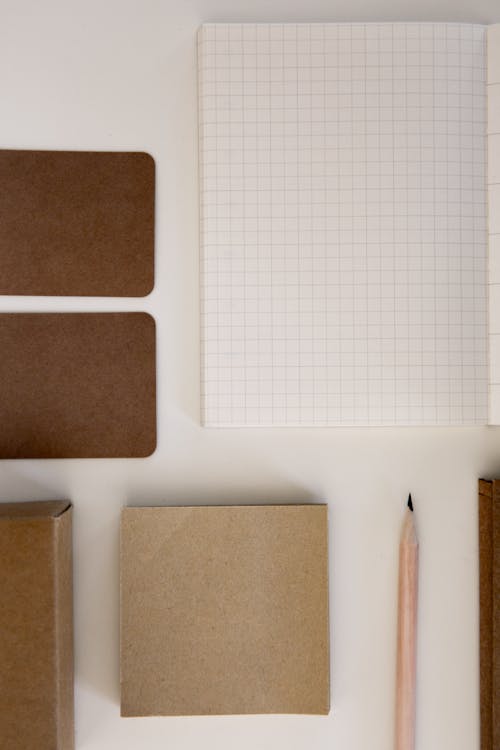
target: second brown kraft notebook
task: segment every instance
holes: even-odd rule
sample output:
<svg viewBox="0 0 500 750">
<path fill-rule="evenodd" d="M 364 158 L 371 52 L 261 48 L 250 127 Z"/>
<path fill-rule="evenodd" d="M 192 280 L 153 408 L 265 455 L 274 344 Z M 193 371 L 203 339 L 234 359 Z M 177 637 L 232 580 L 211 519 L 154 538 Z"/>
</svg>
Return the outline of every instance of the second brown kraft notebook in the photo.
<svg viewBox="0 0 500 750">
<path fill-rule="evenodd" d="M 148 314 L 135 313 L 0 314 L 0 459 L 21 458 L 64 458 L 143 457 L 152 453 L 156 445 L 156 399 L 155 322 Z"/>
<path fill-rule="evenodd" d="M 0 295 L 146 296 L 152 290 L 154 282 L 154 226 L 155 164 L 150 154 L 135 152 L 104 152 L 0 150 Z"/>
</svg>

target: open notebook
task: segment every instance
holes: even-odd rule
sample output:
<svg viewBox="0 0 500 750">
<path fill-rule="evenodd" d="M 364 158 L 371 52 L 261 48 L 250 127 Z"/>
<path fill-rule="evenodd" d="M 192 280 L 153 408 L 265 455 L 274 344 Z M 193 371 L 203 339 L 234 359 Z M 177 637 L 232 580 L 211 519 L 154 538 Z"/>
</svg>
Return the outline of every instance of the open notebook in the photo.
<svg viewBox="0 0 500 750">
<path fill-rule="evenodd" d="M 202 347 L 202 419 L 207 426 L 270 425 L 408 425 L 500 423 L 500 25 L 400 24 L 211 24 L 201 27 L 198 38 L 200 139 Z"/>
</svg>

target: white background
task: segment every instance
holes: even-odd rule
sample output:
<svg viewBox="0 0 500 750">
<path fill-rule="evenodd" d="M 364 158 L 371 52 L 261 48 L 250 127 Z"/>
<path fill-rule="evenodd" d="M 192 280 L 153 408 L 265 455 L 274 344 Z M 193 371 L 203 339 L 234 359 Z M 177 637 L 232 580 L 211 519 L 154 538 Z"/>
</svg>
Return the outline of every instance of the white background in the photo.
<svg viewBox="0 0 500 750">
<path fill-rule="evenodd" d="M 0 463 L 0 501 L 69 498 L 74 502 L 76 693 L 76 739 L 79 750 L 285 749 L 386 750 L 392 746 L 396 616 L 397 550 L 400 523 L 408 490 L 413 492 L 421 544 L 417 746 L 419 750 L 478 750 L 479 744 L 476 478 L 500 473 L 500 429 L 472 428 L 203 430 L 198 424 L 199 394 L 196 28 L 204 21 L 426 20 L 500 22 L 499 0 L 423 0 L 419 3 L 393 0 L 303 0 L 87 0 L 0 0 L 0 146 L 21 148 L 136 149 L 151 151 L 157 162 L 157 281 L 154 293 L 146 300 L 9 298 L 0 299 L 0 311 L 148 310 L 157 318 L 159 446 L 154 457 L 144 460 L 58 461 L 7 461 Z M 327 500 L 331 509 L 332 710 L 329 717 L 236 717 L 119 719 L 118 607 L 119 603 L 118 537 L 120 508 L 127 504 L 269 502 Z"/>
</svg>

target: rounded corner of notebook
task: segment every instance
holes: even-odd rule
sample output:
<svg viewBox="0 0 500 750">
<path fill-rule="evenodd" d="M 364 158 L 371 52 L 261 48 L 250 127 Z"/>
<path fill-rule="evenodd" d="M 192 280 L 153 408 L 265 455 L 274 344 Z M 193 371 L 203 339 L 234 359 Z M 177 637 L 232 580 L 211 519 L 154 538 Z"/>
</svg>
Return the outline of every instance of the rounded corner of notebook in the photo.
<svg viewBox="0 0 500 750">
<path fill-rule="evenodd" d="M 158 447 L 158 443 L 156 435 L 155 435 L 151 443 L 145 447 L 138 457 L 144 459 L 152 457 L 156 452 Z"/>
<path fill-rule="evenodd" d="M 156 331 L 156 318 L 151 313 L 144 311 L 138 311 L 130 313 L 137 316 L 146 323 L 146 325 Z"/>
<path fill-rule="evenodd" d="M 144 284 L 144 288 L 139 291 L 136 296 L 144 299 L 149 297 L 155 289 L 156 284 L 154 276 Z"/>
<path fill-rule="evenodd" d="M 154 173 L 156 169 L 156 161 L 154 156 L 150 152 L 146 151 L 138 151 L 137 156 L 146 163 L 152 168 Z"/>
</svg>

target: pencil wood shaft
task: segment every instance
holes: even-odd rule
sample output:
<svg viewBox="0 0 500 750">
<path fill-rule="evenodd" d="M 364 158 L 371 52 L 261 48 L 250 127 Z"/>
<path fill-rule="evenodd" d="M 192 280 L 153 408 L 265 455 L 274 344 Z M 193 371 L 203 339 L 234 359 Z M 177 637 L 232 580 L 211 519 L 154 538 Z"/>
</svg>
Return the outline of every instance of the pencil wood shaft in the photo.
<svg viewBox="0 0 500 750">
<path fill-rule="evenodd" d="M 407 511 L 402 530 L 399 553 L 399 588 L 397 656 L 395 750 L 414 750 L 415 736 L 415 704 L 416 670 L 417 612 L 418 582 L 418 544 L 412 511 Z"/>
</svg>

